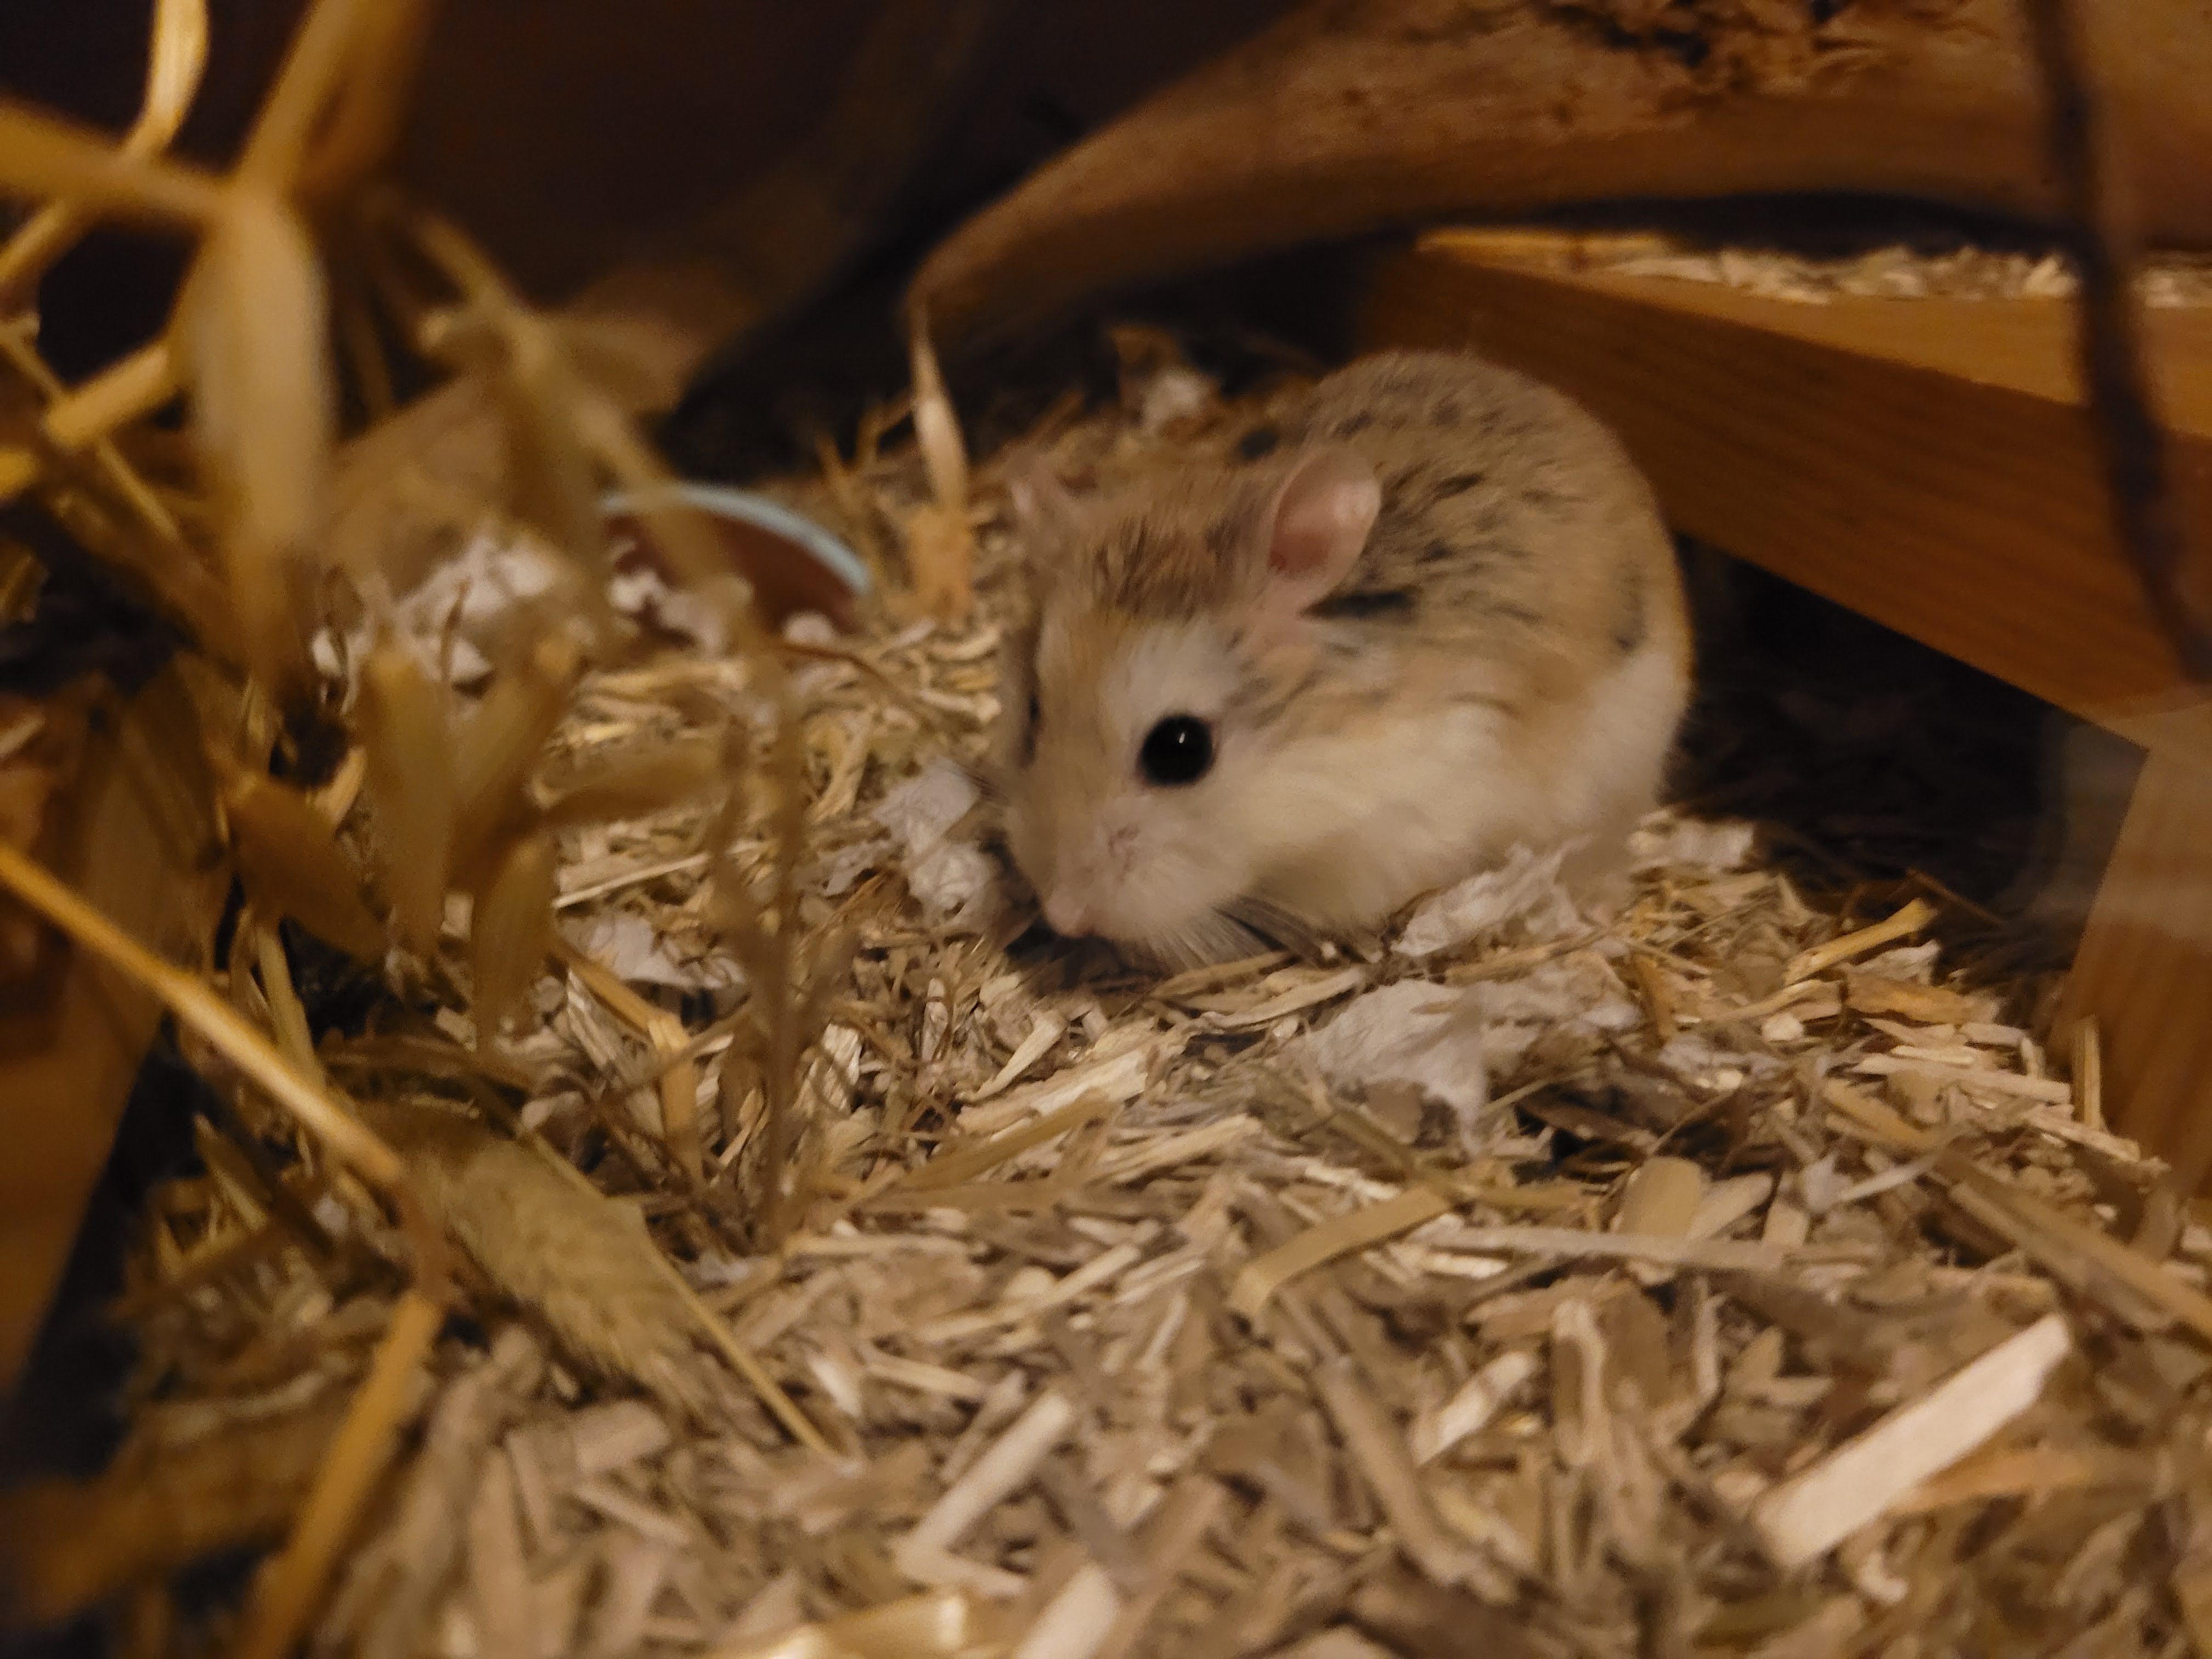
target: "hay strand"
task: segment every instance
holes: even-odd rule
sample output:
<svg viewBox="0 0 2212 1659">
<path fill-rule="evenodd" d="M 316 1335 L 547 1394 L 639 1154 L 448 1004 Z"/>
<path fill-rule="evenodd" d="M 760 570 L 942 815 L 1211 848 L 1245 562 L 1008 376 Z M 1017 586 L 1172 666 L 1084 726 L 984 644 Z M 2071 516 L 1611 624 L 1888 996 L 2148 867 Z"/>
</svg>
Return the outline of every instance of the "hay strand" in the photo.
<svg viewBox="0 0 2212 1659">
<path fill-rule="evenodd" d="M 0 841 L 0 883 L 74 939 L 151 991 L 169 1010 L 325 1145 L 344 1164 L 389 1194 L 404 1194 L 404 1166 L 397 1154 L 361 1125 L 333 1097 L 298 1075 L 270 1043 L 200 980 L 154 957 L 14 847 Z"/>
<path fill-rule="evenodd" d="M 404 1294 L 284 1548 L 264 1570 L 258 1581 L 239 1650 L 245 1659 L 282 1659 L 297 1644 L 378 1480 L 388 1468 L 415 1382 L 421 1374 L 447 1310 L 441 1297 L 412 1288 Z"/>
<path fill-rule="evenodd" d="M 207 57 L 208 24 L 205 0 L 155 0 L 146 78 L 140 112 L 118 147 L 118 155 L 139 157 L 159 155 L 174 138 L 198 90 Z M 70 249 L 93 222 L 90 215 L 75 203 L 52 202 L 35 211 L 0 247 L 0 317 L 9 316 L 25 305 L 42 275 Z"/>
</svg>

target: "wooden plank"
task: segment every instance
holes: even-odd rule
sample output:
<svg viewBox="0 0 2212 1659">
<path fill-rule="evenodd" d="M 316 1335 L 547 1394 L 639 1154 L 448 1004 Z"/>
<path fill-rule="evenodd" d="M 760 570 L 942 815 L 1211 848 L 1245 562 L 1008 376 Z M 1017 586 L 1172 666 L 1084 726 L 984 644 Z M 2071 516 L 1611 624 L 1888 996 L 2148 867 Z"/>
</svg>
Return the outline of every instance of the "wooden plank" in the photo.
<svg viewBox="0 0 2212 1659">
<path fill-rule="evenodd" d="M 1650 475 L 1678 527 L 2153 748 L 2212 769 L 2212 711 L 2188 686 L 2112 535 L 2102 477 L 2071 362 L 2069 311 L 2064 301 L 1838 298 L 1824 305 L 1787 301 L 1693 281 L 1541 268 L 1481 234 L 1440 232 L 1381 262 L 1363 300 L 1363 344 L 1473 347 L 1561 386 L 1613 424 Z M 2177 472 L 2197 521 L 2212 525 L 2212 313 L 2160 309 L 2147 319 L 2166 417 L 2179 436 Z"/>
<path fill-rule="evenodd" d="M 2121 1103 L 2115 1124 L 2171 1161 L 2185 1190 L 2203 1192 L 2212 1182 L 2212 775 L 2166 757 L 2154 754 L 2143 768 L 2075 958 L 2060 1018 L 2094 1015 L 2101 1042 L 2104 1088 Z"/>
<path fill-rule="evenodd" d="M 65 955 L 46 997 L 10 996 L 0 1007 L 0 1393 L 12 1388 L 70 1254 L 86 1203 L 107 1158 L 119 1117 L 161 1013 L 153 998 L 80 952 Z M 57 850 L 57 871 L 134 935 L 175 962 L 204 962 L 229 878 L 216 846 L 192 704 L 173 668 L 155 678 L 106 730 L 95 730 L 58 821 L 41 841 Z"/>
</svg>

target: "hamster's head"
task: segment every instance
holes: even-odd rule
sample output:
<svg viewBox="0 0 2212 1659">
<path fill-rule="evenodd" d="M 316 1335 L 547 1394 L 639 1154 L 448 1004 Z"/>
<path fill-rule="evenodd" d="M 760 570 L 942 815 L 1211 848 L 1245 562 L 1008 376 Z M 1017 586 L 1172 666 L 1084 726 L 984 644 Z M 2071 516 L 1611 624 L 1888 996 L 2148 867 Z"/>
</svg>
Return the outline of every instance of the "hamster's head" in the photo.
<svg viewBox="0 0 2212 1659">
<path fill-rule="evenodd" d="M 1326 640 L 1310 612 L 1344 580 L 1366 541 L 1382 503 L 1372 466 L 1350 450 L 1313 449 L 1261 471 L 1195 470 L 1079 507 L 1038 480 L 1017 489 L 1017 515 L 1029 550 L 1032 610 L 1010 648 L 1001 763 L 1008 848 L 1057 933 L 1106 939 L 1133 954 L 1172 963 L 1212 960 L 1249 941 L 1255 884 L 1331 781 L 1285 763 L 1290 712 L 1321 664 Z"/>
</svg>

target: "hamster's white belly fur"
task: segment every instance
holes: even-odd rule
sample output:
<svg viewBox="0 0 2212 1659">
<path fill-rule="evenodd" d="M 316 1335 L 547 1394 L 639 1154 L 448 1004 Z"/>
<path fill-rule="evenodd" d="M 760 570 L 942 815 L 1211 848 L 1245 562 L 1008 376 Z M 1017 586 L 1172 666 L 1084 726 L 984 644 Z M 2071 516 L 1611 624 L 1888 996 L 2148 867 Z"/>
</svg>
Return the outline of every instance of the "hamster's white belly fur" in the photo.
<svg viewBox="0 0 2212 1659">
<path fill-rule="evenodd" d="M 1654 805 L 1688 693 L 1684 667 L 1656 640 L 1599 678 L 1581 703 L 1556 710 L 1535 731 L 1511 731 L 1501 711 L 1478 704 L 1462 704 L 1432 720 L 1303 745 L 1298 770 L 1316 791 L 1356 778 L 1364 805 L 1349 816 L 1334 802 L 1335 834 L 1257 873 L 1255 895 L 1322 927 L 1354 927 L 1375 924 L 1419 896 L 1502 861 L 1517 844 L 1540 850 L 1579 839 L 1588 845 L 1569 865 L 1570 874 L 1601 874 L 1620 863 L 1629 830 Z M 1296 813 L 1299 802 L 1280 798 L 1273 808 Z"/>
</svg>

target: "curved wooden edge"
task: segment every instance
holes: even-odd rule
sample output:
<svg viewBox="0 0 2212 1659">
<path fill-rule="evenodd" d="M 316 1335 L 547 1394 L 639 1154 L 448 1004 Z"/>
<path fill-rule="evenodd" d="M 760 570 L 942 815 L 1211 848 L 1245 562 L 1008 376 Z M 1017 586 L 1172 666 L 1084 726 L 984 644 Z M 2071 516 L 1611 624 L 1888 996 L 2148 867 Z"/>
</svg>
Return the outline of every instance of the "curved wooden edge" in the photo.
<svg viewBox="0 0 2212 1659">
<path fill-rule="evenodd" d="M 1836 51 L 1808 75 L 1713 93 L 1663 50 L 1613 45 L 1595 25 L 1533 3 L 1504 15 L 1419 0 L 1387 0 L 1360 9 L 1314 3 L 1079 144 L 955 231 L 927 260 L 909 288 L 909 311 L 926 312 L 940 347 L 953 349 L 1037 325 L 1110 292 L 1301 244 L 1455 216 L 1494 215 L 1634 198 L 1702 199 L 1759 192 L 1880 193 L 2023 216 L 2054 211 L 2035 100 L 2009 0 L 1957 0 L 1942 23 L 1858 20 L 1852 52 Z M 2145 231 L 2156 241 L 2212 243 L 2212 103 L 2191 89 L 2212 77 L 2212 15 L 2183 0 L 2137 0 L 2109 64 L 2116 92 L 2133 117 Z"/>
</svg>

